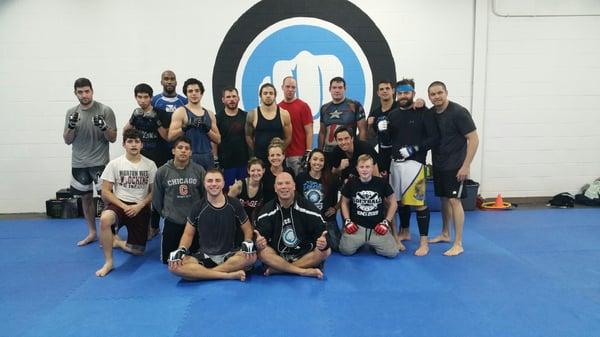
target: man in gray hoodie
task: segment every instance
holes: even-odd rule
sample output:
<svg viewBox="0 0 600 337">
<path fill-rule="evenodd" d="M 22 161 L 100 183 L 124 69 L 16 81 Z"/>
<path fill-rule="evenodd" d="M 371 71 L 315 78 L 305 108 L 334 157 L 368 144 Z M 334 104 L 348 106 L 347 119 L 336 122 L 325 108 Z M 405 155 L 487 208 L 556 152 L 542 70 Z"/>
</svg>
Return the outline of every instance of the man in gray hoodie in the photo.
<svg viewBox="0 0 600 337">
<path fill-rule="evenodd" d="M 161 243 L 161 261 L 166 264 L 169 257 L 169 253 L 177 249 L 186 225 L 187 219 L 192 208 L 205 194 L 203 183 L 205 170 L 199 165 L 190 160 L 192 151 L 190 139 L 182 135 L 174 141 L 172 151 L 174 158 L 158 169 L 156 175 L 152 201 L 154 207 L 164 219 L 164 224 Z M 189 248 L 192 253 L 198 249 L 197 240 L 193 240 L 193 245 Z"/>
</svg>

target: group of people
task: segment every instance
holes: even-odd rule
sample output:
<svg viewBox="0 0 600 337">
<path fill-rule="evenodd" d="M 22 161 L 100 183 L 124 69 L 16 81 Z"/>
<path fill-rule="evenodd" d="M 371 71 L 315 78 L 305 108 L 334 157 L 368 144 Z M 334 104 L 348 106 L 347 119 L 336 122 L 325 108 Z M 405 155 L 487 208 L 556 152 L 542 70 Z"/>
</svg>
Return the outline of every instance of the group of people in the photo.
<svg viewBox="0 0 600 337">
<path fill-rule="evenodd" d="M 259 258 L 264 266 L 264 274 L 289 273 L 322 278 L 324 262 L 333 250 L 349 256 L 365 245 L 372 247 L 378 255 L 393 257 L 405 248 L 401 241 L 410 239 L 409 228 L 411 209 L 415 208 L 420 237 L 416 256 L 428 255 L 429 243 L 451 241 L 449 224 L 454 223 L 455 235 L 452 246 L 443 254 L 453 256 L 463 253 L 462 232 L 464 216 L 460 199 L 464 194 L 463 184 L 478 145 L 476 129 L 469 111 L 448 99 L 445 83 L 433 82 L 427 90 L 433 108 L 427 109 L 423 100 L 415 100 L 414 80 L 404 79 L 398 82 L 380 81 L 377 91 L 381 104 L 367 116 L 360 102 L 346 97 L 346 82 L 341 76 L 331 79 L 329 88 L 332 100 L 321 107 L 317 148 L 313 149 L 313 117 L 309 106 L 296 96 L 296 80 L 290 76 L 284 79 L 281 87 L 285 98 L 276 104 L 277 90 L 273 84 L 265 83 L 259 88 L 260 105 L 247 113 L 239 108 L 239 93 L 235 87 L 227 87 L 222 90 L 223 109 L 216 114 L 202 107 L 203 83 L 193 78 L 184 81 L 183 96 L 176 93 L 176 74 L 168 70 L 161 74 L 162 94 L 154 95 L 150 85 L 142 83 L 134 87 L 134 96 L 138 105 L 123 128 L 123 155 L 109 162 L 109 142 L 116 142 L 117 128 L 114 113 L 111 108 L 93 99 L 92 83 L 86 78 L 76 79 L 73 89 L 80 103 L 67 111 L 63 136 L 66 144 L 73 146 L 71 192 L 81 196 L 89 234 L 77 244 L 82 246 L 100 239 L 106 263 L 95 274 L 103 277 L 113 269 L 112 249 L 116 247 L 132 254 L 143 254 L 147 241 L 160 233 L 160 217 L 164 219 L 161 242 L 161 258 L 171 272 L 187 280 L 220 279 L 244 279 Z M 442 234 L 430 240 L 428 236 L 430 214 L 425 202 L 425 159 L 430 148 L 432 152 L 435 193 L 442 198 Z M 107 206 L 101 213 L 99 236 L 95 224 L 95 206 L 92 200 L 94 185 Z M 120 239 L 118 232 L 121 226 L 127 226 L 127 240 Z M 340 227 L 336 221 L 338 210 L 343 220 Z M 400 218 L 399 231 L 395 223 L 395 213 Z"/>
</svg>

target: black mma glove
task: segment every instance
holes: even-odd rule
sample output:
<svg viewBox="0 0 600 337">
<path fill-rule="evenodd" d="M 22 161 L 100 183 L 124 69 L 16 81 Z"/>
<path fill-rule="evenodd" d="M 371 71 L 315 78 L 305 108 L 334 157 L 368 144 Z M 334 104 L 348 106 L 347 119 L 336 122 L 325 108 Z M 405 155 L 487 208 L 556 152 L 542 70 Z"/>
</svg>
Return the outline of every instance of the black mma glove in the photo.
<svg viewBox="0 0 600 337">
<path fill-rule="evenodd" d="M 105 131 L 109 128 L 108 127 L 102 115 L 96 115 L 95 117 L 94 115 L 93 121 L 94 125 L 98 127 L 101 131 Z"/>
<path fill-rule="evenodd" d="M 241 251 L 246 254 L 252 254 L 256 252 L 256 249 L 253 241 L 251 240 L 244 240 L 241 245 Z"/>
<path fill-rule="evenodd" d="M 70 129 L 74 129 L 75 128 L 77 123 L 79 119 L 79 114 L 78 112 L 74 112 L 71 116 L 69 116 L 68 128 Z"/>
<path fill-rule="evenodd" d="M 188 255 L 188 251 L 187 248 L 183 247 L 181 247 L 176 250 L 171 252 L 169 256 L 169 261 L 178 261 L 182 260 L 185 255 Z"/>
</svg>

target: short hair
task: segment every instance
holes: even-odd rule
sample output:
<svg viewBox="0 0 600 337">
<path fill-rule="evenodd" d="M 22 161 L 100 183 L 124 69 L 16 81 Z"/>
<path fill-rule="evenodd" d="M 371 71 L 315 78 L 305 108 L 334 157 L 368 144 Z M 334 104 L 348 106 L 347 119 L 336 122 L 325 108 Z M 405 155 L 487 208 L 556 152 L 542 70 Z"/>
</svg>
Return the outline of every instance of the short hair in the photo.
<svg viewBox="0 0 600 337">
<path fill-rule="evenodd" d="M 274 85 L 270 83 L 264 83 L 264 84 L 260 86 L 259 92 L 259 96 L 261 96 L 262 92 L 265 87 L 269 87 L 273 88 L 275 96 L 277 96 L 277 91 Z"/>
<path fill-rule="evenodd" d="M 124 143 L 129 139 L 140 139 L 141 141 L 141 132 L 136 129 L 128 129 L 123 132 L 123 143 Z"/>
<path fill-rule="evenodd" d="M 225 92 L 228 91 L 235 91 L 235 93 L 239 95 L 238 89 L 233 86 L 230 85 L 225 87 L 222 90 L 222 97 L 225 96 Z"/>
<path fill-rule="evenodd" d="M 181 142 L 187 143 L 190 147 L 190 148 L 192 147 L 192 143 L 190 139 L 188 137 L 184 136 L 178 136 L 173 142 L 172 148 L 174 148 Z"/>
<path fill-rule="evenodd" d="M 285 85 L 285 81 L 288 79 L 293 79 L 295 82 L 296 80 L 293 76 L 287 75 L 289 76 L 284 77 L 282 81 L 282 86 Z"/>
<path fill-rule="evenodd" d="M 274 137 L 269 144 L 268 148 L 267 149 L 267 153 L 269 153 L 271 148 L 280 148 L 282 151 L 282 153 L 285 153 L 285 143 L 282 139 L 278 137 Z"/>
<path fill-rule="evenodd" d="M 74 85 L 74 90 L 77 90 L 77 88 L 90 87 L 93 91 L 93 88 L 90 80 L 86 78 L 79 78 L 75 80 Z"/>
<path fill-rule="evenodd" d="M 429 93 L 429 89 L 433 87 L 434 86 L 441 86 L 446 93 L 447 91 L 446 85 L 443 82 L 439 81 L 433 81 L 428 87 L 428 91 Z"/>
<path fill-rule="evenodd" d="M 211 168 L 207 170 L 205 175 L 204 177 L 206 180 L 206 176 L 210 173 L 220 174 L 223 180 L 225 179 L 224 174 L 220 169 L 216 168 Z"/>
<path fill-rule="evenodd" d="M 385 79 L 383 79 L 378 82 L 377 87 L 379 87 L 379 85 L 384 84 L 389 84 L 392 89 L 395 88 L 394 84 L 391 80 Z"/>
<path fill-rule="evenodd" d="M 134 89 L 134 96 L 136 96 L 141 93 L 145 93 L 149 95 L 151 98 L 153 95 L 153 90 L 151 86 L 145 83 L 141 83 L 141 84 L 136 85 Z"/>
<path fill-rule="evenodd" d="M 339 82 L 343 83 L 344 89 L 346 86 L 346 82 L 343 77 L 337 76 L 330 80 L 329 86 L 330 88 L 334 81 L 335 82 Z"/>
<path fill-rule="evenodd" d="M 204 94 L 205 89 L 201 81 L 198 80 L 194 78 L 188 78 L 184 83 L 183 87 L 183 91 L 187 98 L 187 89 L 189 85 L 198 85 L 200 90 L 201 94 Z"/>
<path fill-rule="evenodd" d="M 265 166 L 264 162 L 260 159 L 256 157 L 251 157 L 253 158 L 250 158 L 247 164 L 247 168 L 248 170 L 254 165 L 260 165 L 264 170 Z"/>
<path fill-rule="evenodd" d="M 413 87 L 414 90 L 415 86 L 415 83 L 413 79 L 411 79 L 403 78 L 403 79 L 399 81 L 396 83 L 396 87 L 403 85 L 409 85 Z"/>
<path fill-rule="evenodd" d="M 371 160 L 373 164 L 374 162 L 374 160 L 372 156 L 368 154 L 363 154 L 359 156 L 357 160 L 357 164 L 364 161 Z"/>
<path fill-rule="evenodd" d="M 334 138 L 337 139 L 337 135 L 342 132 L 348 132 L 348 133 L 353 139 L 354 135 L 351 130 L 347 127 L 339 127 L 334 133 Z"/>
</svg>

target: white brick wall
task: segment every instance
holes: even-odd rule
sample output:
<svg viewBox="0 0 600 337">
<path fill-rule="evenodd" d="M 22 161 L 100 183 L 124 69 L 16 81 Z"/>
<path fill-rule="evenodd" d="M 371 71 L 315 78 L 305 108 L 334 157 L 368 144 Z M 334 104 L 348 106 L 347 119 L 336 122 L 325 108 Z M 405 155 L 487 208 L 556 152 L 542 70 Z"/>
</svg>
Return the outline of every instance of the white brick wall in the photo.
<svg viewBox="0 0 600 337">
<path fill-rule="evenodd" d="M 600 175 L 600 140 L 597 132 L 600 116 L 597 109 L 600 48 L 600 19 L 596 17 L 504 18 L 492 15 L 490 5 L 486 17 L 475 13 L 475 5 L 488 7 L 492 0 L 361 1 L 353 1 L 374 20 L 386 37 L 394 55 L 398 76 L 414 77 L 417 82 L 417 95 L 426 99 L 426 87 L 432 80 L 444 80 L 448 85 L 451 99 L 471 109 L 471 101 L 484 101 L 483 108 L 473 112 L 482 140 L 473 174 L 482 184 L 482 191 L 487 197 L 501 191 L 506 196 L 550 195 L 562 191 L 576 191 L 579 186 Z M 216 52 L 229 27 L 253 3 L 239 0 L 220 3 L 174 1 L 166 7 L 164 1 L 133 2 L 112 0 L 89 2 L 62 0 L 47 2 L 22 0 L 1 2 L 0 8 L 0 109 L 5 127 L 0 138 L 0 213 L 44 211 L 44 201 L 69 182 L 70 150 L 61 140 L 65 110 L 77 103 L 71 89 L 74 78 L 88 76 L 94 85 L 96 99 L 111 106 L 115 111 L 120 129 L 135 106 L 132 90 L 135 84 L 145 82 L 160 90 L 159 73 L 168 67 L 176 71 L 181 85 L 187 77 L 199 77 L 207 88 L 203 101 L 207 107 L 212 108 L 211 78 Z M 473 43 L 475 15 L 488 26 L 487 45 Z M 486 79 L 485 88 L 472 97 L 474 72 L 480 76 Z M 485 54 L 485 69 L 473 69 L 473 51 Z M 119 140 L 111 146 L 111 158 L 122 154 Z M 501 9 L 514 10 L 518 3 L 513 1 Z M 172 41 L 171 47 L 163 47 L 162 41 Z M 588 1 L 590 9 L 598 7 Z"/>
</svg>

